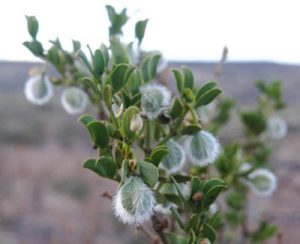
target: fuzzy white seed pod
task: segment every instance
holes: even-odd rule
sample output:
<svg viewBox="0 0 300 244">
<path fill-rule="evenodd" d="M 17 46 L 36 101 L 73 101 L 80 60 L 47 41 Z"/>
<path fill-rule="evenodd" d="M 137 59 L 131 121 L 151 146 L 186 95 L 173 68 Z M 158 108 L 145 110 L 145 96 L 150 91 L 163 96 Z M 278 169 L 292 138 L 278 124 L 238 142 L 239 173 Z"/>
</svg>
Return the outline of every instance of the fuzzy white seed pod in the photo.
<svg viewBox="0 0 300 244">
<path fill-rule="evenodd" d="M 122 113 L 124 109 L 123 104 L 123 102 L 120 106 L 115 103 L 113 104 L 112 105 L 112 110 L 116 118 L 120 117 L 120 116 Z"/>
<path fill-rule="evenodd" d="M 206 131 L 201 131 L 196 134 L 192 136 L 188 137 L 185 143 L 185 147 L 187 154 L 188 157 L 191 163 L 197 166 L 204 167 L 214 162 L 216 159 L 219 153 L 220 149 L 220 145 L 218 140 L 210 133 Z"/>
<path fill-rule="evenodd" d="M 270 117 L 267 122 L 267 131 L 270 138 L 275 139 L 279 139 L 284 137 L 285 136 L 286 136 L 288 129 L 287 124 L 285 120 L 279 117 L 275 116 L 271 117 Z"/>
<path fill-rule="evenodd" d="M 154 212 L 155 204 L 156 206 L 156 201 L 152 191 L 141 179 L 135 176 L 131 176 L 131 177 L 127 179 L 125 183 L 121 186 L 113 200 L 114 213 L 123 223 L 134 224 L 142 224 L 150 219 Z"/>
<path fill-rule="evenodd" d="M 53 86 L 51 82 L 49 80 L 48 76 L 37 75 L 37 76 L 32 77 L 26 81 L 24 89 L 24 92 L 27 99 L 34 104 L 39 105 L 43 105 L 49 102 L 53 95 Z"/>
<path fill-rule="evenodd" d="M 261 168 L 253 171 L 247 177 L 246 184 L 257 194 L 261 196 L 269 196 L 276 190 L 277 186 L 277 179 L 276 175 L 272 172 L 270 170 Z"/>
<path fill-rule="evenodd" d="M 140 90 L 142 94 L 141 103 L 142 112 L 146 114 L 148 118 L 152 120 L 153 119 L 157 118 L 161 112 L 165 110 L 170 106 L 171 94 L 169 90 L 165 87 L 157 84 L 148 84 L 141 87 Z"/>
<path fill-rule="evenodd" d="M 80 88 L 74 87 L 70 87 L 65 89 L 61 97 L 61 102 L 63 107 L 68 113 L 73 114 L 79 114 L 84 112 L 88 103 L 88 97 L 86 93 L 82 90 Z"/>
<path fill-rule="evenodd" d="M 130 123 L 130 130 L 134 132 L 139 132 L 143 127 L 143 120 L 140 115 L 141 114 L 136 114 L 132 119 Z"/>
<path fill-rule="evenodd" d="M 169 140 L 166 144 L 166 145 L 168 148 L 169 152 L 162 160 L 160 164 L 160 168 L 164 169 L 166 171 L 170 174 L 174 173 L 180 170 L 181 170 L 184 165 L 185 159 L 185 153 L 183 148 L 178 143 L 173 140 Z"/>
</svg>

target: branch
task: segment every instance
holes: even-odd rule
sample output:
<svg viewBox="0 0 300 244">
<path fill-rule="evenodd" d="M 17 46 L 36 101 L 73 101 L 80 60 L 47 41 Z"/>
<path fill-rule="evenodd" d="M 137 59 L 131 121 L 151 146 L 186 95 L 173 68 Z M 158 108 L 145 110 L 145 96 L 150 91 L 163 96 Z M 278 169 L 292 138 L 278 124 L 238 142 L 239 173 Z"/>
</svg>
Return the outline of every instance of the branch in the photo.
<svg viewBox="0 0 300 244">
<path fill-rule="evenodd" d="M 151 219 L 152 220 L 152 224 L 153 228 L 158 235 L 163 244 L 168 244 L 168 242 L 164 234 L 164 229 L 168 227 L 168 222 L 167 220 L 160 217 L 156 214 L 154 214 Z"/>
</svg>

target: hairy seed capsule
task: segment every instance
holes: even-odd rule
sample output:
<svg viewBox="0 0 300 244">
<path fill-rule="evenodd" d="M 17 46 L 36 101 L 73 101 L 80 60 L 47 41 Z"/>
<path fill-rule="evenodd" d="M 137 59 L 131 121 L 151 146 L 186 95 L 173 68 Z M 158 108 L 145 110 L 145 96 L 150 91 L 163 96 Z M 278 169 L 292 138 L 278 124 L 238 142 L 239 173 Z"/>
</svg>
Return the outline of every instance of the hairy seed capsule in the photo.
<svg viewBox="0 0 300 244">
<path fill-rule="evenodd" d="M 79 114 L 84 112 L 88 103 L 88 97 L 86 93 L 82 90 L 80 88 L 74 87 L 70 87 L 65 89 L 61 97 L 61 102 L 63 107 L 68 113 L 73 114 Z"/>
<path fill-rule="evenodd" d="M 269 196 L 276 190 L 277 186 L 277 179 L 276 175 L 272 172 L 270 170 L 261 168 L 262 169 L 257 169 L 250 173 L 247 177 L 246 184 L 257 194 L 261 196 Z"/>
<path fill-rule="evenodd" d="M 26 98 L 32 103 L 38 105 L 43 105 L 49 102 L 53 95 L 53 86 L 51 82 L 49 80 L 48 76 L 37 75 L 37 76 L 32 77 L 28 80 L 27 80 L 25 84 L 24 91 Z"/>
<path fill-rule="evenodd" d="M 198 133 L 192 136 L 188 137 L 185 144 L 185 148 L 187 153 L 187 155 L 192 164 L 202 167 L 204 167 L 214 162 L 216 159 L 219 153 L 220 149 L 220 145 L 217 139 L 210 133 L 206 131 L 199 131 Z"/>
<path fill-rule="evenodd" d="M 168 148 L 169 153 L 163 158 L 160 164 L 160 168 L 161 168 L 167 171 L 169 174 L 174 173 L 180 170 L 181 170 L 184 165 L 185 159 L 185 154 L 183 149 L 178 143 L 173 140 L 169 140 L 166 144 L 166 145 Z"/>
<path fill-rule="evenodd" d="M 123 223 L 134 224 L 141 224 L 149 220 L 153 214 L 156 203 L 152 190 L 137 176 L 132 176 L 127 179 L 125 183 L 121 186 L 113 200 L 114 213 Z"/>
<path fill-rule="evenodd" d="M 160 114 L 162 112 L 170 106 L 171 94 L 169 90 L 165 87 L 157 84 L 147 84 L 140 88 L 141 94 L 142 92 L 141 104 L 142 112 L 146 114 L 148 118 L 152 120 L 153 119 L 157 118 Z"/>
</svg>

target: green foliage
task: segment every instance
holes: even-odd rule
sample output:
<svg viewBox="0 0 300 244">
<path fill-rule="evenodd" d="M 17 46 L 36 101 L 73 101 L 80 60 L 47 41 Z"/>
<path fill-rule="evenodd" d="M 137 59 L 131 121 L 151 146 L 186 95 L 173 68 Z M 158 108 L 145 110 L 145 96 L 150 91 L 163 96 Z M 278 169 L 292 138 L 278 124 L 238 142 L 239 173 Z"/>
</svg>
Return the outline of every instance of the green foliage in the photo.
<svg viewBox="0 0 300 244">
<path fill-rule="evenodd" d="M 106 8 L 107 12 L 111 25 L 109 28 L 109 32 L 110 36 L 112 36 L 122 34 L 122 28 L 126 23 L 128 20 L 127 11 L 128 10 L 124 9 L 119 13 L 117 13 L 113 7 L 109 5 L 106 5 Z"/>
<path fill-rule="evenodd" d="M 259 226 L 258 227 L 256 231 L 251 234 L 251 238 L 254 243 L 260 243 L 268 239 L 273 237 L 278 231 L 278 227 L 277 226 L 268 224 L 266 221 L 261 221 Z"/>
<path fill-rule="evenodd" d="M 247 130 L 256 135 L 258 135 L 262 133 L 266 128 L 266 120 L 262 112 L 258 111 L 248 111 L 250 112 L 245 112 L 241 113 L 241 118 Z"/>
<path fill-rule="evenodd" d="M 35 56 L 53 65 L 58 72 L 58 77 L 50 77 L 53 83 L 64 87 L 75 86 L 84 90 L 97 110 L 99 116 L 83 115 L 78 119 L 87 129 L 94 147 L 98 151 L 97 158 L 84 161 L 83 167 L 89 169 L 101 177 L 114 180 L 122 187 L 130 177 L 144 183 L 141 188 L 149 190 L 156 199 L 157 203 L 162 204 L 169 212 L 164 216 L 175 223 L 172 234 L 162 221 L 153 228 L 171 244 L 200 243 L 207 238 L 212 243 L 230 243 L 227 233 L 235 233 L 246 226 L 247 214 L 245 210 L 248 202 L 247 194 L 250 189 L 245 182 L 252 171 L 268 165 L 268 159 L 271 154 L 271 148 L 266 139 L 268 120 L 273 113 L 284 106 L 280 81 L 274 81 L 268 84 L 262 81 L 257 81 L 256 85 L 260 93 L 257 107 L 246 111 L 238 107 L 235 100 L 220 95 L 222 91 L 217 82 L 209 81 L 198 88 L 198 82 L 191 69 L 184 66 L 179 69 L 171 69 L 175 82 L 169 85 L 177 88 L 177 96 L 173 96 L 170 102 L 163 102 L 166 91 L 160 92 L 159 96 L 151 100 L 150 111 L 157 101 L 163 106 L 158 116 L 149 117 L 141 103 L 149 98 L 139 89 L 146 83 L 150 84 L 158 78 L 157 69 L 163 55 L 156 51 L 142 51 L 141 44 L 144 38 L 148 19 L 138 21 L 135 26 L 135 36 L 137 43 L 124 43 L 122 37 L 122 29 L 129 19 L 125 8 L 118 14 L 113 7 L 108 5 L 106 8 L 110 22 L 109 33 L 109 45 L 102 45 L 93 51 L 88 45 L 89 56 L 83 52 L 80 42 L 73 40 L 73 51 L 65 50 L 58 39 L 50 41 L 51 45 L 47 51 L 37 39 L 39 25 L 35 16 L 27 16 L 27 27 L 31 40 L 23 43 Z M 172 152 L 168 143 L 172 140 L 188 149 L 186 143 L 190 135 L 210 129 L 217 135 L 224 125 L 232 122 L 231 114 L 239 115 L 240 122 L 246 132 L 238 139 L 229 138 L 214 164 L 203 167 L 187 164 L 192 160 L 191 155 L 187 155 L 183 169 L 170 171 L 163 167 L 166 160 L 170 161 Z M 278 229 L 264 220 L 252 234 L 247 229 L 241 233 L 250 233 L 246 238 L 254 243 L 259 243 L 273 236 Z M 205 123 L 198 109 L 207 108 L 211 114 Z M 219 202 L 222 208 L 213 213 L 212 208 L 218 206 Z M 223 240 L 219 239 L 218 231 L 224 232 Z M 152 221 L 158 217 L 157 213 L 152 214 Z M 43 75 L 47 70 L 41 70 Z M 120 108 L 116 113 L 115 107 Z M 208 142 L 203 141 L 203 146 Z M 212 105 L 213 109 L 206 105 Z"/>
<path fill-rule="evenodd" d="M 138 40 L 138 43 L 140 46 L 144 37 L 145 31 L 148 21 L 148 19 L 144 19 L 146 20 L 139 21 L 136 23 L 135 28 L 135 35 Z"/>
<path fill-rule="evenodd" d="M 159 61 L 161 57 L 162 56 L 158 54 L 156 55 L 150 56 L 145 59 L 142 63 L 141 66 L 141 70 L 144 82 L 148 82 L 152 80 L 156 77 L 157 73 L 157 68 Z"/>
</svg>

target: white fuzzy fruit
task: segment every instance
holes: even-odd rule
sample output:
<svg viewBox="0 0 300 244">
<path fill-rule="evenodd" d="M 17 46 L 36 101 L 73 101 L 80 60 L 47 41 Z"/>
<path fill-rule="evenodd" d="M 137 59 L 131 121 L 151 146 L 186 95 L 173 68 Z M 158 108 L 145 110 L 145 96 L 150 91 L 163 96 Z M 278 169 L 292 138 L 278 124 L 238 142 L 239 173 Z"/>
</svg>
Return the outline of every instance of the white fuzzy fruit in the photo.
<svg viewBox="0 0 300 244">
<path fill-rule="evenodd" d="M 185 150 L 186 148 L 187 155 L 191 163 L 197 166 L 204 167 L 214 162 L 216 159 L 219 153 L 220 149 L 220 145 L 217 139 L 210 133 L 202 130 L 196 134 L 187 138 L 185 145 Z"/>
<path fill-rule="evenodd" d="M 24 91 L 26 98 L 32 103 L 38 105 L 43 105 L 49 102 L 53 95 L 53 86 L 51 82 L 49 80 L 48 76 L 46 76 L 39 75 L 29 78 L 25 84 Z"/>
<path fill-rule="evenodd" d="M 70 87 L 65 89 L 61 97 L 61 102 L 63 107 L 68 113 L 73 114 L 79 114 L 84 112 L 88 103 L 88 97 L 86 93 L 81 89 L 76 87 Z"/>
<path fill-rule="evenodd" d="M 170 106 L 171 94 L 169 90 L 165 87 L 157 84 L 148 84 L 141 87 L 140 90 L 142 94 L 141 103 L 142 112 L 146 114 L 148 118 L 152 120 L 153 119 L 157 118 L 161 112 L 165 110 Z"/>
<path fill-rule="evenodd" d="M 155 204 L 156 206 L 156 201 L 152 191 L 141 179 L 135 176 L 131 176 L 120 188 L 117 193 L 113 200 L 114 213 L 123 223 L 134 224 L 142 224 L 150 219 L 154 212 Z"/>
</svg>

